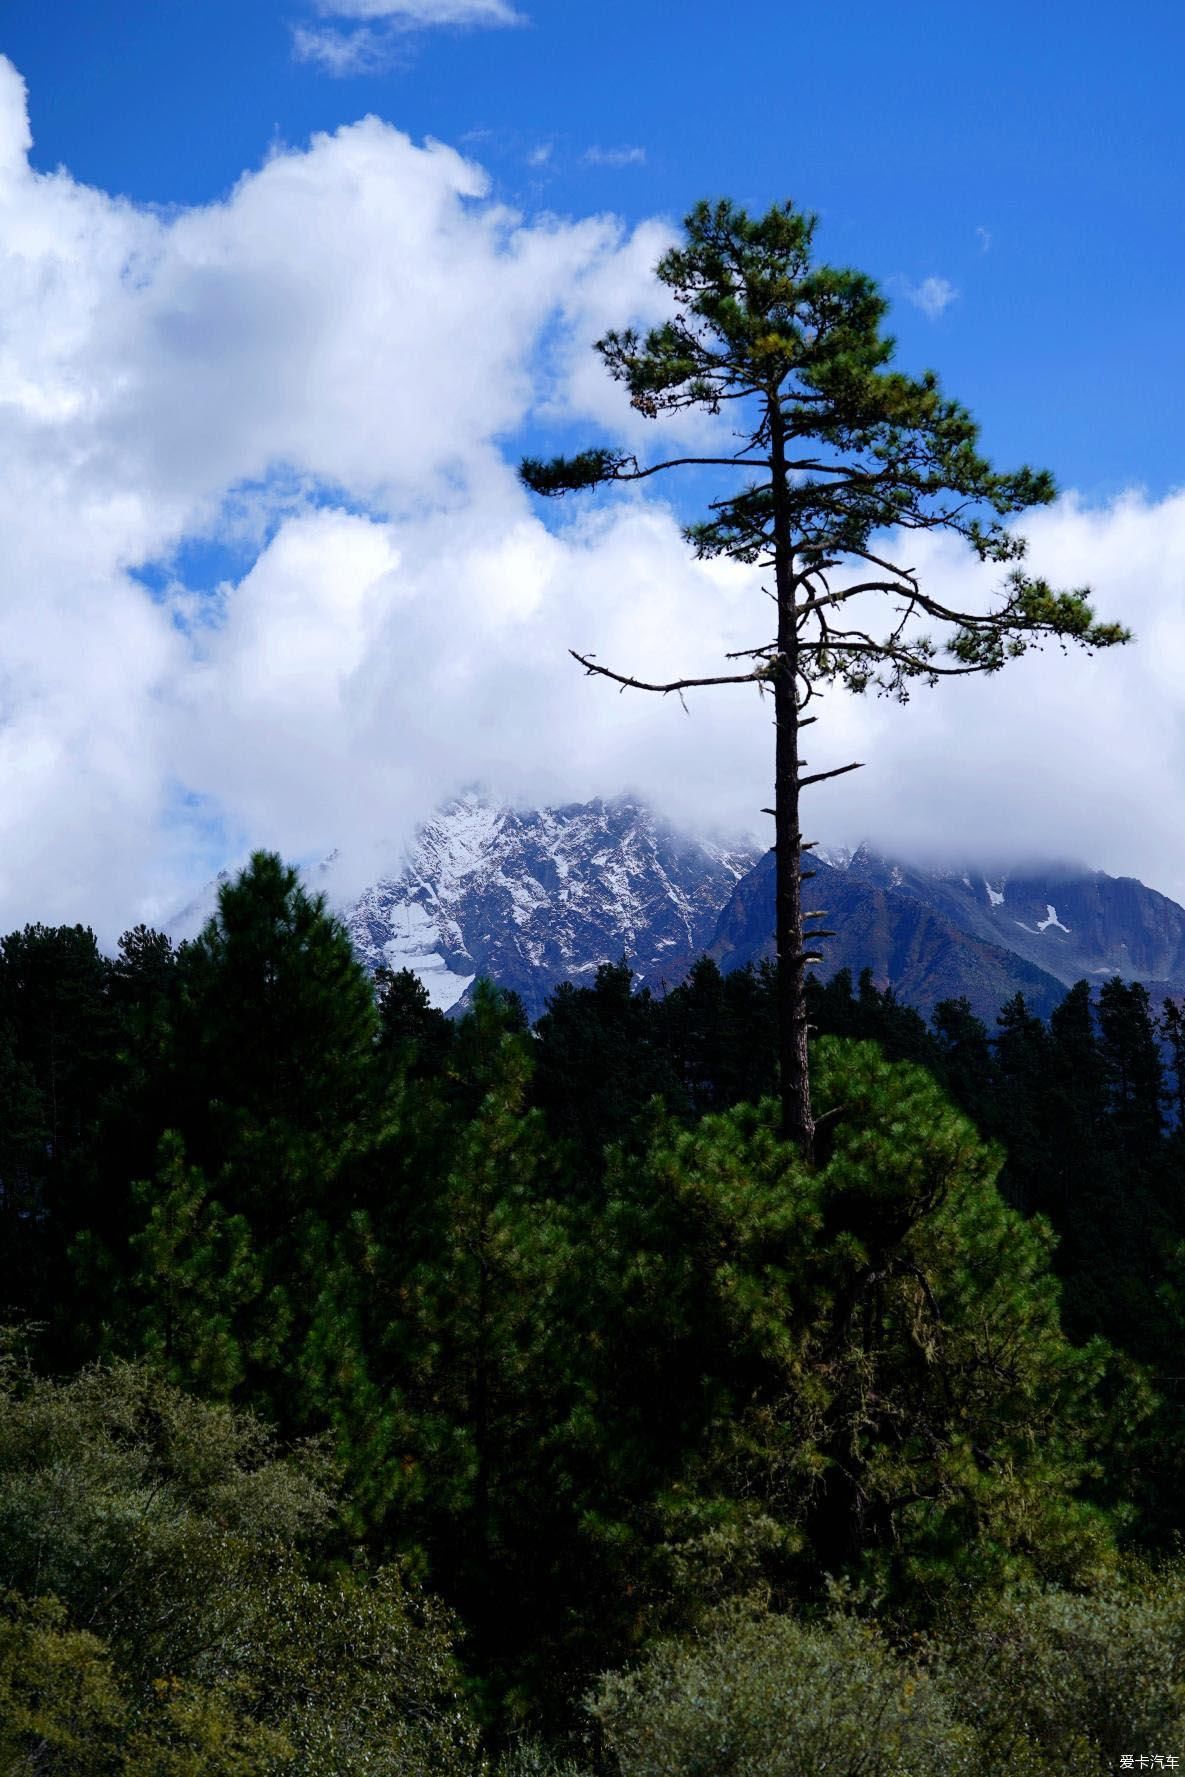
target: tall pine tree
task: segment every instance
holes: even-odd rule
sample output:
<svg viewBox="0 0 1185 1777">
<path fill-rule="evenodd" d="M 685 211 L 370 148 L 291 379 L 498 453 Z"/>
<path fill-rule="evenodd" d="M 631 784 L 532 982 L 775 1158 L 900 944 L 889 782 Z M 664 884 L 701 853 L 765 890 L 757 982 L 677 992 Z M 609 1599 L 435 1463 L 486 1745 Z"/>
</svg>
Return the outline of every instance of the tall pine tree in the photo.
<svg viewBox="0 0 1185 1777">
<path fill-rule="evenodd" d="M 775 633 L 730 656 L 734 670 L 684 674 L 659 684 L 604 665 L 589 653 L 575 655 L 588 672 L 634 688 L 666 694 L 706 685 L 747 683 L 773 695 L 775 742 L 773 819 L 775 832 L 780 1088 L 783 1129 L 809 1159 L 815 1130 L 808 1076 L 806 975 L 825 930 L 809 923 L 827 914 L 803 904 L 801 791 L 859 766 L 851 763 L 808 772 L 799 741 L 821 687 L 835 680 L 858 692 L 872 686 L 904 698 L 913 684 L 959 674 L 994 672 L 1048 635 L 1094 648 L 1126 641 L 1122 626 L 1096 622 L 1084 591 L 1057 592 L 1018 566 L 1026 548 L 1007 520 L 1054 497 L 1054 483 L 1044 471 L 996 472 L 979 450 L 977 427 L 966 410 L 942 393 L 933 372 L 916 378 L 890 368 L 895 344 L 882 330 L 888 306 L 870 277 L 814 260 L 815 218 L 783 203 L 758 218 L 725 201 L 698 204 L 685 220 L 684 239 L 660 259 L 656 274 L 672 295 L 674 316 L 641 337 L 632 329 L 609 332 L 596 349 L 639 413 L 654 419 L 692 409 L 729 416 L 732 430 L 710 446 L 643 465 L 633 455 L 599 445 L 566 458 L 523 460 L 525 485 L 542 496 L 635 481 L 681 466 L 712 470 L 723 491 L 686 535 L 699 557 L 723 557 L 765 570 L 776 613 Z M 1008 572 L 999 597 L 958 609 L 927 587 L 892 534 L 948 532 Z"/>
</svg>

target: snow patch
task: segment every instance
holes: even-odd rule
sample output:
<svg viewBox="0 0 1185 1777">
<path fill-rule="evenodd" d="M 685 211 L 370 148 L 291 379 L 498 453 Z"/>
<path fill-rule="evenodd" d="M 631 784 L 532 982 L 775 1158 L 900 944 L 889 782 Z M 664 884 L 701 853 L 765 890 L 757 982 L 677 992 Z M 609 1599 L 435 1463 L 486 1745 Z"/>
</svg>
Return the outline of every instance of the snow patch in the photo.
<svg viewBox="0 0 1185 1777">
<path fill-rule="evenodd" d="M 462 976 L 451 971 L 442 957 L 436 953 L 421 954 L 409 953 L 399 948 L 397 941 L 393 940 L 383 946 L 383 953 L 393 973 L 408 969 L 415 973 L 425 990 L 434 1009 L 445 1013 L 459 1001 L 476 976 Z"/>
<path fill-rule="evenodd" d="M 1054 904 L 1046 903 L 1046 917 L 1033 927 L 1020 920 L 1014 922 L 1022 929 L 1034 935 L 1040 935 L 1052 927 L 1069 934 L 1071 930 L 1058 919 Z"/>
<path fill-rule="evenodd" d="M 999 906 L 1004 904 L 1004 896 L 1003 889 L 998 891 L 984 878 L 984 886 L 988 896 L 990 906 L 993 907 Z"/>
<path fill-rule="evenodd" d="M 460 998 L 475 977 L 451 971 L 441 949 L 446 937 L 420 901 L 406 900 L 394 908 L 383 904 L 383 888 L 391 885 L 379 885 L 364 898 L 355 917 L 357 924 L 351 935 L 357 945 L 365 927 L 373 936 L 369 949 L 373 960 L 395 973 L 406 969 L 415 973 L 424 986 L 435 1009 L 447 1012 Z M 386 928 L 390 935 L 374 943 L 375 925 Z"/>
</svg>

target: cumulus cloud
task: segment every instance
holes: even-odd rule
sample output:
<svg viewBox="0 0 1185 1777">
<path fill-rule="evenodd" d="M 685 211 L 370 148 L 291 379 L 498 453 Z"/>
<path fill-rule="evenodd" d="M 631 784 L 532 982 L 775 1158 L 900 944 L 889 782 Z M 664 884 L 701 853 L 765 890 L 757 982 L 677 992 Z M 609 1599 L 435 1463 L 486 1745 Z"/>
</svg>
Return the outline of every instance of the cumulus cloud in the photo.
<svg viewBox="0 0 1185 1777">
<path fill-rule="evenodd" d="M 30 918 L 92 920 L 108 941 L 136 917 L 161 917 L 217 866 L 262 843 L 299 858 L 396 842 L 439 798 L 476 779 L 524 800 L 563 800 L 636 788 L 688 823 L 758 828 L 771 774 L 770 710 L 746 688 L 668 699 L 617 694 L 568 659 L 570 645 L 644 677 L 714 671 L 724 651 L 764 640 L 769 608 L 751 571 L 689 559 L 677 518 L 651 486 L 613 501 L 533 506 L 512 471 L 524 423 L 627 433 L 637 449 L 655 441 L 588 348 L 607 325 L 658 320 L 667 299 L 650 274 L 670 230 L 654 221 L 628 233 L 610 218 L 524 220 L 491 200 L 481 169 L 446 146 L 417 144 L 374 118 L 274 156 L 219 203 L 161 215 L 28 167 L 23 87 L 0 61 L 0 688 L 0 931 Z M 1185 643 L 1178 589 L 1185 552 L 1185 495 L 1155 503 L 1135 494 L 1097 511 L 1068 499 L 1030 524 L 1033 566 L 1066 584 L 1093 579 L 1103 608 L 1137 629 L 1137 647 L 1090 661 L 1053 653 L 895 705 L 828 696 L 811 754 L 813 767 L 865 758 L 867 769 L 813 791 L 816 836 L 968 850 L 1066 852 L 1185 894 L 1185 719 L 1179 710 Z M 979 593 L 983 569 L 933 540 L 910 557 L 952 600 Z"/>
<path fill-rule="evenodd" d="M 938 319 L 957 297 L 959 292 L 949 280 L 935 276 L 930 276 L 916 284 L 901 279 L 899 286 L 906 299 L 919 309 L 930 319 Z"/>
<path fill-rule="evenodd" d="M 631 238 L 609 219 L 527 224 L 487 198 L 481 170 L 437 143 L 421 147 L 374 119 L 271 159 L 221 203 L 162 216 L 27 166 L 28 129 L 22 84 L 6 61 L 0 64 L 0 517 L 6 543 L 0 573 L 0 918 L 91 916 L 110 929 L 142 896 L 168 897 L 176 874 L 204 865 L 202 847 L 220 810 L 235 834 L 235 804 L 186 757 L 184 715 L 211 677 L 211 637 L 249 634 L 229 616 L 265 590 L 258 574 L 239 597 L 194 598 L 195 588 L 149 593 L 133 571 L 155 561 L 159 587 L 187 539 L 264 543 L 286 516 L 331 499 L 393 522 L 443 509 L 520 511 L 523 498 L 494 439 L 517 426 L 541 386 L 563 401 L 564 362 L 536 363 L 536 347 L 558 311 L 578 326 L 582 285 L 634 260 Z M 224 642 L 217 670 L 233 679 Z M 272 657 L 274 641 L 249 656 Z"/>
<path fill-rule="evenodd" d="M 236 825 L 301 856 L 324 847 L 330 837 L 349 852 L 385 822 L 381 840 L 466 782 L 481 778 L 513 798 L 566 800 L 604 794 L 629 783 L 669 805 L 672 782 L 684 772 L 690 737 L 696 754 L 713 736 L 721 754 L 710 798 L 722 807 L 737 760 L 748 770 L 744 730 L 756 712 L 725 701 L 704 710 L 691 738 L 686 719 L 640 698 L 606 702 L 604 686 L 583 676 L 566 651 L 577 643 L 642 670 L 664 670 L 683 626 L 698 632 L 685 651 L 705 666 L 740 634 L 750 609 L 745 578 L 689 564 L 678 526 L 669 511 L 640 502 L 574 517 L 559 533 L 551 533 L 522 505 L 506 500 L 393 525 L 331 509 L 290 519 L 228 599 L 225 622 L 204 639 L 201 667 L 189 675 L 173 711 L 182 752 L 202 785 L 215 784 Z M 734 776 L 729 800 L 750 818 Z"/>
</svg>

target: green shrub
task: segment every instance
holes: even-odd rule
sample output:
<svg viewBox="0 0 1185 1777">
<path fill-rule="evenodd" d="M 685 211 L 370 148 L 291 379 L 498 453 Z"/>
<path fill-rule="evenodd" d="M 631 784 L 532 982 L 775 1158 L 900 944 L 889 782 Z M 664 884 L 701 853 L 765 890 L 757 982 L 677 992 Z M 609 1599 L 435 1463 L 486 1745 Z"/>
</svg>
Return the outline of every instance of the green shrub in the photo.
<svg viewBox="0 0 1185 1777">
<path fill-rule="evenodd" d="M 13 1777 L 342 1777 L 467 1777 L 479 1765 L 476 1731 L 464 1706 L 445 1612 L 406 1583 L 398 1571 L 327 1573 L 335 1508 L 330 1470 L 315 1448 L 283 1454 L 257 1419 L 197 1401 L 135 1365 L 94 1368 L 64 1384 L 32 1376 L 16 1364 L 0 1364 L 0 1586 L 8 1590 L 0 1611 L 0 1771 Z"/>
<path fill-rule="evenodd" d="M 541 1743 L 532 1742 L 523 1744 L 501 1758 L 495 1767 L 491 1777 L 589 1777 L 586 1768 L 550 1750 Z"/>
<path fill-rule="evenodd" d="M 1083 1596 L 1050 1589 L 985 1605 L 952 1642 L 941 1660 L 951 1694 L 957 1697 L 960 1718 L 973 1729 L 980 1744 L 982 1777 L 1058 1768 L 1093 1777 L 1116 1770 L 1120 1754 L 1172 1753 L 1185 1758 L 1185 1572 L 1180 1570 L 1114 1582 Z"/>
<path fill-rule="evenodd" d="M 69 1628 L 64 1609 L 52 1599 L 29 1604 L 11 1593 L 0 1601 L 0 1766 L 6 1777 L 46 1770 L 58 1777 L 95 1777 L 117 1770 L 117 1751 L 127 1709 L 103 1642 L 91 1633 Z"/>
<path fill-rule="evenodd" d="M 618 1777 L 812 1777 L 823 1770 L 831 1777 L 950 1777 L 977 1772 L 970 1731 L 956 1723 L 948 1698 L 923 1668 L 898 1660 L 874 1628 L 851 1617 L 838 1617 L 825 1625 L 807 1625 L 788 1616 L 764 1616 L 733 1610 L 716 1627 L 689 1640 L 660 1644 L 638 1669 L 605 1679 L 590 1705 Z"/>
</svg>

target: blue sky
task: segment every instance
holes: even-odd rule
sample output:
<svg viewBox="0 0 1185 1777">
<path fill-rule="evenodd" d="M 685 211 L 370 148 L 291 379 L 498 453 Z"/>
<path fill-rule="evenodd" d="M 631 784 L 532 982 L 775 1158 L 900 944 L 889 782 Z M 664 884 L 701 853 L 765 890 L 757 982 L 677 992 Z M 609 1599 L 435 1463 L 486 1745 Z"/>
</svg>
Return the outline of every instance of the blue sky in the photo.
<svg viewBox="0 0 1185 1777">
<path fill-rule="evenodd" d="M 1185 14 L 1178 5 L 1145 0 L 1126 10 L 1004 0 L 989 9 L 925 0 L 853 0 L 841 7 L 755 0 L 732 16 L 703 0 L 673 6 L 656 0 L 527 0 L 519 27 L 412 29 L 385 37 L 391 65 L 339 79 L 293 54 L 293 27 L 335 28 L 297 0 L 92 0 L 63 12 L 38 0 L 6 0 L 1 42 L 33 89 L 34 165 L 66 164 L 78 179 L 155 204 L 198 203 L 220 196 L 277 141 L 295 144 L 372 111 L 417 137 L 435 136 L 478 157 L 509 204 L 581 215 L 606 207 L 630 220 L 661 213 L 677 219 L 701 195 L 726 194 L 754 207 L 787 196 L 822 213 L 821 251 L 873 272 L 897 298 L 894 326 L 907 362 L 933 365 L 981 420 L 988 445 L 1002 459 L 1038 460 L 1093 499 L 1137 481 L 1158 494 L 1181 482 L 1185 380 L 1182 68 Z M 903 291 L 942 278 L 959 292 L 936 320 L 911 307 Z M 595 150 L 641 157 L 610 166 L 587 158 Z"/>
<path fill-rule="evenodd" d="M 869 768 L 828 786 L 817 837 L 985 859 L 1054 854 L 1137 875 L 1185 899 L 1185 379 L 1182 66 L 1185 13 L 1151 2 L 1099 23 L 1078 5 L 751 4 L 730 17 L 703 3 L 524 0 L 93 0 L 84 7 L 6 0 L 0 37 L 0 930 L 26 918 L 91 919 L 108 938 L 136 917 L 158 917 L 255 843 L 303 858 L 397 842 L 441 797 L 474 780 L 530 801 L 637 790 L 686 823 L 750 830 L 769 793 L 767 724 L 743 696 L 693 699 L 692 721 L 659 700 L 617 698 L 570 667 L 569 645 L 654 678 L 717 669 L 721 652 L 759 640 L 764 608 L 750 574 L 690 562 L 678 528 L 704 490 L 693 483 L 544 509 L 516 484 L 519 452 L 620 434 L 642 452 L 651 442 L 589 350 L 605 327 L 663 313 L 651 267 L 692 202 L 723 194 L 756 209 L 789 197 L 821 214 L 818 252 L 882 280 L 905 365 L 932 368 L 977 417 L 996 462 L 1050 467 L 1067 497 L 1028 526 L 1034 566 L 1057 583 L 1094 585 L 1100 610 L 1133 624 L 1139 643 L 1120 658 L 1027 660 L 996 679 L 916 696 L 906 710 L 835 696 L 817 734 L 827 759 L 866 758 Z M 958 552 L 925 542 L 917 563 L 954 597 L 980 597 L 985 583 Z"/>
</svg>

